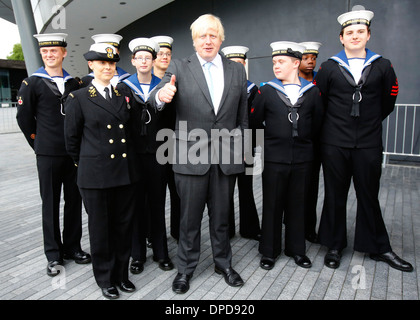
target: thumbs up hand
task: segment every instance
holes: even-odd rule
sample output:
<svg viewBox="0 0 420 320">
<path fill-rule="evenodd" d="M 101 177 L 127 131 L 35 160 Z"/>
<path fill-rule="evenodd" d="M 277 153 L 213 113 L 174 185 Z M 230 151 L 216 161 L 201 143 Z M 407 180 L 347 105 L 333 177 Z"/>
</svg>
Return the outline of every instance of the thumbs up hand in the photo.
<svg viewBox="0 0 420 320">
<path fill-rule="evenodd" d="M 175 86 L 176 78 L 176 76 L 174 75 L 172 75 L 170 83 L 172 86 Z"/>
<path fill-rule="evenodd" d="M 174 96 L 177 91 L 177 89 L 175 85 L 176 81 L 176 76 L 174 75 L 172 75 L 170 82 L 165 84 L 163 88 L 158 92 L 158 96 L 159 100 L 165 103 L 170 103 L 172 100 Z"/>
</svg>

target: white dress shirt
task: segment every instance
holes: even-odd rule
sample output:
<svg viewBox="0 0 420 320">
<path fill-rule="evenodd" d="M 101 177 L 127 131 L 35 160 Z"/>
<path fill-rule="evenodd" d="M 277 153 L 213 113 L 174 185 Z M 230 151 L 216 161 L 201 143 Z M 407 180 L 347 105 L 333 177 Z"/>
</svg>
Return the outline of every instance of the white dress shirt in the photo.
<svg viewBox="0 0 420 320">
<path fill-rule="evenodd" d="M 94 78 L 91 83 L 104 98 L 106 99 L 104 88 L 106 87 L 96 82 Z M 109 94 L 112 99 L 112 87 L 110 83 L 107 87 L 109 90 Z"/>
<path fill-rule="evenodd" d="M 211 61 L 213 64 L 210 69 L 211 77 L 212 77 L 213 91 L 214 100 L 213 103 L 215 114 L 217 114 L 220 104 L 224 89 L 224 76 L 223 63 L 220 54 L 217 54 L 215 58 Z M 206 74 L 204 65 L 208 62 L 203 59 L 197 54 L 198 59 L 203 69 L 204 74 Z"/>
</svg>

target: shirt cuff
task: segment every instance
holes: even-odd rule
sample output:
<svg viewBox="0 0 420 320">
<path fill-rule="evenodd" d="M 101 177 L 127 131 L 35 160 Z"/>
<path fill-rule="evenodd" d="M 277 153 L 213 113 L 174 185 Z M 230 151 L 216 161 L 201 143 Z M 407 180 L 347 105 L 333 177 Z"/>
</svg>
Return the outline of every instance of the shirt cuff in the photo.
<svg viewBox="0 0 420 320">
<path fill-rule="evenodd" d="M 155 97 L 156 105 L 157 110 L 160 111 L 164 108 L 165 103 L 160 100 L 159 97 L 159 92 L 163 89 L 161 89 L 156 93 Z"/>
</svg>

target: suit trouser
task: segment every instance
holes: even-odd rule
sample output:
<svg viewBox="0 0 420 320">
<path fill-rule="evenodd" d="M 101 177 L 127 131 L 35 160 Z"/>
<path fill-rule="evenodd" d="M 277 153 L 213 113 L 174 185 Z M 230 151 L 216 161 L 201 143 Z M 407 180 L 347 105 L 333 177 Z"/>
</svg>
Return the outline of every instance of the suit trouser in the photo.
<svg viewBox="0 0 420 320">
<path fill-rule="evenodd" d="M 178 272 L 186 274 L 192 274 L 197 266 L 200 257 L 201 223 L 206 203 L 208 208 L 210 238 L 212 247 L 214 263 L 219 267 L 224 269 L 231 266 L 232 255 L 229 236 L 229 221 L 230 201 L 234 191 L 235 175 L 225 175 L 221 170 L 219 165 L 211 165 L 209 171 L 205 174 L 201 176 L 197 175 L 187 175 L 175 173 L 175 181 L 181 202 L 180 236 L 178 246 Z"/>
<path fill-rule="evenodd" d="M 49 156 L 37 155 L 37 165 L 42 203 L 42 219 L 44 246 L 44 250 L 48 261 L 61 260 L 64 253 L 70 254 L 81 250 L 80 242 L 82 235 L 82 219 L 81 215 L 82 207 L 82 200 L 76 182 L 77 171 L 72 160 L 69 156 Z M 62 186 L 63 188 L 64 198 L 63 235 L 61 239 L 60 226 L 60 201 Z"/>
<path fill-rule="evenodd" d="M 133 184 L 124 186 L 102 189 L 80 189 L 85 207 L 88 214 L 88 223 L 92 262 L 94 276 L 99 287 L 106 288 L 128 279 L 128 267 L 131 250 L 132 232 L 132 221 L 135 203 L 134 199 L 135 195 L 135 188 Z"/>
<path fill-rule="evenodd" d="M 259 217 L 254 198 L 253 187 L 253 175 L 246 175 L 244 172 L 237 175 L 237 180 L 239 204 L 239 232 L 242 237 L 252 238 L 261 233 Z M 231 208 L 229 220 L 229 229 L 230 237 L 233 237 L 235 234 L 235 212 L 234 201 L 232 197 L 231 204 Z"/>
<path fill-rule="evenodd" d="M 139 156 L 141 176 L 141 183 L 138 183 L 136 189 L 136 207 L 133 222 L 133 232 L 132 251 L 131 255 L 134 260 L 146 261 L 146 255 L 147 251 L 146 242 L 146 230 L 148 222 L 150 227 L 150 239 L 152 243 L 154 258 L 158 260 L 168 259 L 168 252 L 165 217 L 166 189 L 166 167 L 157 163 L 155 154 L 143 154 Z"/>
<path fill-rule="evenodd" d="M 354 246 L 354 250 L 362 252 L 375 253 L 384 253 L 391 250 L 388 234 L 383 220 L 378 197 L 380 185 L 382 154 L 382 148 L 349 149 L 328 145 L 322 145 L 322 161 L 324 176 L 325 195 L 324 204 L 319 230 L 319 239 L 321 244 L 331 249 L 343 250 L 347 245 L 347 234 L 346 213 L 347 199 L 352 177 L 357 199 L 357 207 Z"/>
<path fill-rule="evenodd" d="M 304 255 L 306 250 L 304 216 L 305 218 L 305 204 L 307 197 L 311 167 L 311 162 L 296 164 L 284 164 L 269 162 L 265 162 L 262 176 L 263 194 L 262 236 L 260 241 L 259 250 L 262 255 L 271 258 L 275 258 L 280 255 L 282 246 L 282 224 L 284 215 L 285 233 L 285 252 L 290 255 Z"/>
</svg>

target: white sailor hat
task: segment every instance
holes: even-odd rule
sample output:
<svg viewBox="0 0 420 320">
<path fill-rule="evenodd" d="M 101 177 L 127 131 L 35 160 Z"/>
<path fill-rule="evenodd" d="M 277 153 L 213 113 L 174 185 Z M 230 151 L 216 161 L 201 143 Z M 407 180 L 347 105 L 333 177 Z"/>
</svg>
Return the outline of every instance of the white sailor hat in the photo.
<svg viewBox="0 0 420 320">
<path fill-rule="evenodd" d="M 115 47 L 107 43 L 95 43 L 90 46 L 90 50 L 86 53 L 84 55 L 85 59 L 89 61 L 97 60 L 104 61 L 109 61 L 118 62 L 120 59 Z"/>
<path fill-rule="evenodd" d="M 301 42 L 299 44 L 305 47 L 305 52 L 304 50 L 303 54 L 311 54 L 318 55 L 319 53 L 319 49 L 322 45 L 322 43 L 318 42 Z"/>
<path fill-rule="evenodd" d="M 374 17 L 374 13 L 372 11 L 366 10 L 354 10 L 340 15 L 337 19 L 339 23 L 342 27 L 342 29 L 350 25 L 359 24 L 363 24 L 369 26 L 370 26 L 372 18 Z M 361 6 L 359 6 L 354 7 L 357 8 Z"/>
<path fill-rule="evenodd" d="M 42 47 L 52 47 L 54 46 L 65 47 L 67 46 L 66 39 L 68 35 L 64 33 L 51 33 L 47 34 L 37 34 L 33 36 L 38 40 L 39 45 L 40 49 Z"/>
<path fill-rule="evenodd" d="M 306 48 L 302 45 L 299 44 L 295 42 L 285 41 L 278 41 L 270 44 L 270 45 L 272 49 L 272 57 L 276 56 L 281 55 L 293 57 L 300 59 L 302 59 L 302 55 Z"/>
<path fill-rule="evenodd" d="M 117 34 L 96 34 L 98 35 L 93 35 L 91 38 L 93 39 L 95 43 L 106 43 L 111 45 L 119 49 L 120 45 L 120 41 L 121 41 L 123 37 Z"/>
<path fill-rule="evenodd" d="M 150 52 L 155 60 L 157 53 L 160 49 L 160 48 L 157 42 L 149 38 L 143 38 L 145 37 L 141 38 L 137 38 L 130 41 L 129 46 L 130 51 L 132 51 L 133 55 L 137 53 L 139 51 L 143 51 Z"/>
<path fill-rule="evenodd" d="M 150 38 L 151 39 L 158 43 L 160 47 L 163 47 L 168 48 L 172 50 L 173 38 L 168 36 L 157 36 Z"/>
<path fill-rule="evenodd" d="M 249 50 L 249 48 L 244 46 L 229 46 L 227 47 L 226 47 L 221 50 L 225 57 L 229 59 L 234 58 L 238 58 L 247 59 L 247 57 L 246 55 Z"/>
</svg>

